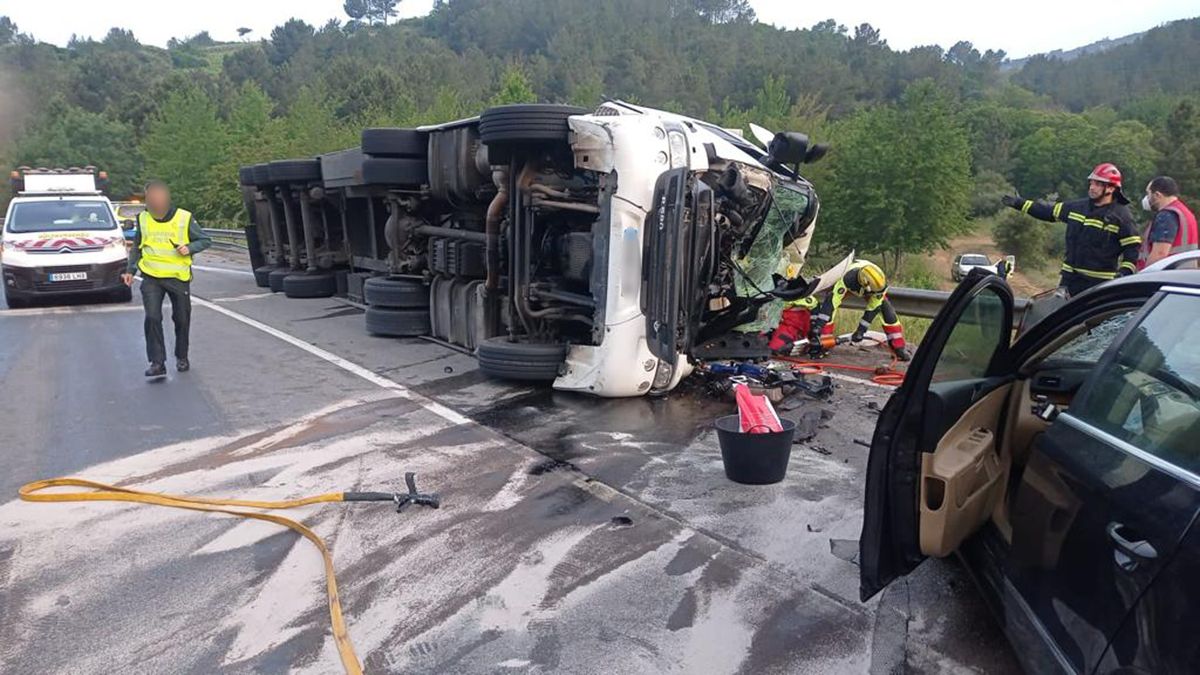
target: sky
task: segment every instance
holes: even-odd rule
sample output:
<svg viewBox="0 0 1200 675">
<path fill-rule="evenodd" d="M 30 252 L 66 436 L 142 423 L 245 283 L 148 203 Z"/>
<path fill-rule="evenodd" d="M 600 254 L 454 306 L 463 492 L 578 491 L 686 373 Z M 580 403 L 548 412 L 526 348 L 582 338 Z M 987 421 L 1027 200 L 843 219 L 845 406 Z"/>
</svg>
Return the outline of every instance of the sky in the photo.
<svg viewBox="0 0 1200 675">
<path fill-rule="evenodd" d="M 1172 20 L 1200 15 L 1196 0 L 1144 0 L 1136 4 L 1096 0 L 1006 0 L 1002 2 L 979 2 L 915 0 L 845 0 L 835 3 L 806 0 L 750 0 L 761 21 L 787 28 L 805 28 L 830 17 L 851 28 L 865 22 L 874 25 L 893 48 L 902 49 L 937 43 L 945 48 L 965 38 L 981 49 L 1004 49 L 1012 58 L 1059 49 L 1069 49 L 1100 40 L 1139 32 Z M 341 0 L 60 0 L 51 3 L 32 0 L 0 0 L 0 15 L 7 15 L 24 31 L 43 41 L 65 45 L 72 35 L 100 38 L 114 25 L 132 30 L 141 42 L 163 46 L 171 37 L 183 37 L 205 30 L 221 41 L 237 40 L 236 29 L 242 25 L 254 30 L 247 38 L 267 37 L 272 28 L 294 16 L 318 26 L 333 18 L 345 20 Z M 399 6 L 402 17 L 427 14 L 434 0 L 402 0 Z"/>
</svg>

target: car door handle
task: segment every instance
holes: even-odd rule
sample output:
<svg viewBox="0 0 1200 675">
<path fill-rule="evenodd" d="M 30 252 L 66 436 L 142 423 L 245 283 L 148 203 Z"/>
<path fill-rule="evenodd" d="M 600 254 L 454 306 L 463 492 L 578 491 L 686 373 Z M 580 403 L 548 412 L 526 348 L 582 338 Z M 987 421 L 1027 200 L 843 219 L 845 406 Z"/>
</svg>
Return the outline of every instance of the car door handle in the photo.
<svg viewBox="0 0 1200 675">
<path fill-rule="evenodd" d="M 1122 524 L 1114 521 L 1109 523 L 1106 529 L 1109 536 L 1115 545 L 1114 560 L 1121 569 L 1127 572 L 1136 571 L 1140 563 L 1157 559 L 1157 550 L 1146 540 L 1131 541 L 1121 532 L 1126 527 Z"/>
</svg>

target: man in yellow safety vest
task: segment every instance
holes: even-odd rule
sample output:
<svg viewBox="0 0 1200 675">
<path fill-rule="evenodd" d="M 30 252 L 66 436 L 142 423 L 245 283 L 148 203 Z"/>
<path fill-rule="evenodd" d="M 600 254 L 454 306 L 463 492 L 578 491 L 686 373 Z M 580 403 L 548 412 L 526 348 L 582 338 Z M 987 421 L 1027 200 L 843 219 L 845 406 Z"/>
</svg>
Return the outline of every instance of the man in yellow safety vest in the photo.
<svg viewBox="0 0 1200 675">
<path fill-rule="evenodd" d="M 190 288 L 193 255 L 210 247 L 211 241 L 188 211 L 177 208 L 172 204 L 170 192 L 165 183 L 155 180 L 145 186 L 146 210 L 138 215 L 137 231 L 128 260 L 127 272 L 121 276 L 127 285 L 132 285 L 134 272 L 142 273 L 141 291 L 145 313 L 144 329 L 147 355 L 150 365 L 145 374 L 148 378 L 161 378 L 166 376 L 166 357 L 162 309 L 164 296 L 170 297 L 175 335 L 175 351 L 177 370 L 184 373 L 190 369 L 188 354 L 191 307 Z"/>
</svg>

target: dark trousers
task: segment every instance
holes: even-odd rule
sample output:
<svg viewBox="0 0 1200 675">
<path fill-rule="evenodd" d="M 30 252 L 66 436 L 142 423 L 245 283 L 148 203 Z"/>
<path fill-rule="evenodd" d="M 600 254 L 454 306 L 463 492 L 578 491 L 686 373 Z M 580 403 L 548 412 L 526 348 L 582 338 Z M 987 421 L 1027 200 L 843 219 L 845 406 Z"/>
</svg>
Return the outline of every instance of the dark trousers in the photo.
<svg viewBox="0 0 1200 675">
<path fill-rule="evenodd" d="M 163 301 L 165 295 L 170 297 L 175 336 L 175 355 L 177 359 L 187 359 L 188 353 L 191 309 L 190 290 L 190 283 L 172 278 L 158 278 L 142 273 L 141 291 L 145 313 L 144 327 L 147 357 L 150 363 L 164 364 L 166 359 L 165 342 L 163 328 Z"/>
</svg>

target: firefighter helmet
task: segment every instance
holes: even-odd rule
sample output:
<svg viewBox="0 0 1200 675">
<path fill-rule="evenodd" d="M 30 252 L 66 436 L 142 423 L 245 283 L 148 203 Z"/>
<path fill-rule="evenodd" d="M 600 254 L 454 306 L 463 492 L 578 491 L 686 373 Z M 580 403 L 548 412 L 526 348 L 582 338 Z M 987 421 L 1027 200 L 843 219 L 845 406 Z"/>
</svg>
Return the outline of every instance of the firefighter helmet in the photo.
<svg viewBox="0 0 1200 675">
<path fill-rule="evenodd" d="M 858 271 L 858 280 L 860 288 L 866 293 L 881 293 L 886 289 L 887 285 L 886 277 L 880 267 L 872 262 L 865 262 Z"/>
<path fill-rule="evenodd" d="M 1122 175 L 1119 169 L 1113 163 L 1101 163 L 1094 168 L 1087 179 L 1109 184 L 1115 187 L 1120 188 L 1122 184 Z"/>
</svg>

